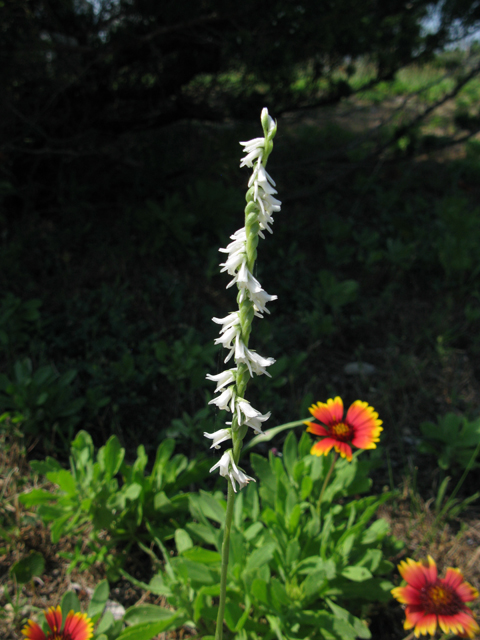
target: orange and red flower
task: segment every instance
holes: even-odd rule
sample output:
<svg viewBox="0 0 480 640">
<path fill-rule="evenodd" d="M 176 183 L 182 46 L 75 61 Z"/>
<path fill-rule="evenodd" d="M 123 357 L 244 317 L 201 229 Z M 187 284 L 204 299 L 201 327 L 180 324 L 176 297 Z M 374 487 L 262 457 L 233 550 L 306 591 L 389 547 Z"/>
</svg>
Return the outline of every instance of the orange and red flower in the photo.
<svg viewBox="0 0 480 640">
<path fill-rule="evenodd" d="M 405 630 L 413 628 L 415 637 L 429 634 L 434 636 L 438 625 L 444 634 L 452 633 L 462 637 L 474 638 L 480 632 L 480 629 L 471 611 L 465 604 L 477 598 L 479 594 L 477 590 L 464 580 L 462 573 L 458 569 L 448 568 L 444 579 L 438 578 L 436 563 L 429 555 L 427 560 L 417 562 L 411 559 L 401 562 L 398 566 L 400 574 L 407 583 L 407 586 L 394 588 L 391 593 L 401 603 L 407 605 L 405 609 L 406 619 L 404 625 Z"/>
<path fill-rule="evenodd" d="M 332 448 L 349 461 L 352 461 L 352 445 L 360 449 L 374 449 L 379 441 L 382 421 L 378 419 L 378 413 L 365 402 L 358 400 L 352 403 L 344 419 L 344 413 L 343 400 L 338 396 L 333 399 L 328 399 L 326 404 L 319 402 L 308 409 L 321 424 L 305 421 L 308 426 L 307 431 L 319 436 L 326 436 L 321 440 L 312 446 L 311 453 L 318 456 L 328 454 Z"/>
<path fill-rule="evenodd" d="M 73 610 L 68 613 L 62 630 L 62 614 L 60 606 L 55 607 L 50 607 L 44 614 L 50 631 L 47 636 L 38 623 L 29 620 L 22 630 L 26 640 L 90 640 L 93 636 L 93 623 L 85 613 L 74 613 Z"/>
</svg>

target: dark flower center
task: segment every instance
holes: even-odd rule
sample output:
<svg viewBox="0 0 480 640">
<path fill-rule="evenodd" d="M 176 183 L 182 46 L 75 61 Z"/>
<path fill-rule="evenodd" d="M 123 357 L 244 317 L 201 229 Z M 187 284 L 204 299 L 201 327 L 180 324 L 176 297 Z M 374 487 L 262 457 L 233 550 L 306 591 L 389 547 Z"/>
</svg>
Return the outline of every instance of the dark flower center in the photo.
<svg viewBox="0 0 480 640">
<path fill-rule="evenodd" d="M 434 584 L 421 589 L 422 597 L 422 603 L 427 614 L 444 615 L 448 616 L 456 614 L 464 608 L 463 602 L 455 591 L 451 587 L 438 581 Z"/>
<path fill-rule="evenodd" d="M 339 441 L 346 442 L 351 440 L 352 433 L 352 429 L 349 425 L 342 422 L 332 425 L 330 429 L 333 437 Z"/>
</svg>

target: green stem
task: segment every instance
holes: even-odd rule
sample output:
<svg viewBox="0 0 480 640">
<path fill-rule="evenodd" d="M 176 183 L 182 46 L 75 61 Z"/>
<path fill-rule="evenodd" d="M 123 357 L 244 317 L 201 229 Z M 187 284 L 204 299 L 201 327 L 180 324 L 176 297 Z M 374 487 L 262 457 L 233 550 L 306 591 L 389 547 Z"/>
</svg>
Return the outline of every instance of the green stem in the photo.
<svg viewBox="0 0 480 640">
<path fill-rule="evenodd" d="M 231 526 L 233 517 L 233 512 L 235 493 L 229 479 L 227 479 L 228 483 L 227 506 L 225 520 L 224 536 L 222 546 L 222 561 L 220 587 L 220 597 L 218 609 L 215 640 L 222 640 L 223 634 L 224 610 L 225 612 L 226 597 L 227 575 L 229 555 L 230 539 Z"/>
<path fill-rule="evenodd" d="M 333 459 L 332 463 L 326 476 L 322 487 L 317 505 L 317 510 L 318 514 L 320 514 L 320 510 L 323 497 L 325 491 L 332 473 L 336 462 L 339 456 L 338 452 L 336 452 Z"/>
</svg>

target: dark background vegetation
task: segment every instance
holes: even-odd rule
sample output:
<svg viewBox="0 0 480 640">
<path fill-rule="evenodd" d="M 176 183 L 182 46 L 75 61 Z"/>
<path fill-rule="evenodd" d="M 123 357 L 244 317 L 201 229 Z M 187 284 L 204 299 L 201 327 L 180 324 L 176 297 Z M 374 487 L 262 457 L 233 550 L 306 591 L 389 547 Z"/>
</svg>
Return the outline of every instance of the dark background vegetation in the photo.
<svg viewBox="0 0 480 640">
<path fill-rule="evenodd" d="M 308 404 L 340 393 L 348 403 L 360 397 L 376 407 L 385 423 L 383 444 L 390 458 L 389 479 L 395 485 L 408 467 L 418 465 L 419 424 L 451 411 L 474 420 L 479 411 L 480 241 L 479 194 L 480 144 L 477 140 L 480 54 L 465 38 L 475 33 L 480 17 L 480 3 L 469 1 L 266 1 L 50 0 L 0 1 L 0 196 L 1 200 L 0 305 L 0 410 L 16 416 L 31 456 L 64 456 L 77 429 L 88 429 L 98 447 L 114 432 L 129 449 L 143 442 L 150 454 L 167 435 L 177 438 L 179 449 L 190 456 L 206 448 L 202 431 L 218 429 L 224 418 L 206 405 L 214 390 L 205 373 L 221 371 L 223 356 L 213 343 L 218 327 L 210 322 L 234 309 L 235 300 L 218 268 L 218 249 L 242 223 L 247 171 L 238 169 L 239 141 L 260 135 L 259 113 L 265 105 L 280 124 L 270 167 L 284 205 L 276 220 L 275 234 L 260 245 L 257 274 L 268 291 L 278 295 L 270 317 L 255 325 L 252 346 L 277 360 L 271 379 L 258 379 L 248 392 L 254 406 L 273 413 L 270 426 L 305 417 Z"/>
<path fill-rule="evenodd" d="M 279 123 L 269 167 L 283 204 L 271 236 L 260 244 L 256 275 L 269 293 L 279 295 L 266 319 L 255 322 L 250 346 L 277 360 L 269 377 L 254 379 L 247 398 L 262 412 L 272 411 L 269 427 L 307 417 L 309 404 L 341 394 L 347 406 L 359 397 L 375 407 L 385 424 L 380 446 L 371 456 L 375 491 L 403 488 L 382 514 L 416 559 L 429 553 L 461 568 L 477 587 L 480 528 L 475 499 L 479 481 L 480 403 L 480 46 L 475 42 L 480 20 L 480 2 L 469 0 L 303 0 L 204 0 L 0 0 L 0 529 L 0 575 L 7 581 L 12 563 L 34 548 L 56 563 L 71 543 L 66 535 L 57 549 L 33 513 L 21 512 L 18 495 L 38 482 L 27 462 L 50 455 L 66 466 L 71 442 L 80 428 L 89 432 L 97 449 L 114 433 L 125 449 L 129 466 L 144 444 L 151 466 L 159 443 L 174 437 L 177 452 L 196 460 L 195 470 L 207 489 L 217 480 L 205 470 L 218 459 L 202 434 L 222 427 L 225 417 L 208 405 L 215 387 L 204 375 L 222 371 L 224 354 L 212 344 L 219 331 L 211 316 L 222 317 L 235 308 L 235 295 L 218 266 L 230 235 L 241 226 L 248 171 L 239 168 L 240 142 L 261 135 L 259 115 L 264 106 Z M 373 637 L 403 637 L 400 607 L 392 603 L 371 624 Z M 39 591 L 47 603 L 70 587 L 63 567 Z M 281 450 L 286 431 L 255 451 Z M 121 584 L 115 597 L 125 602 L 141 597 Z M 130 558 L 142 580 L 146 557 Z"/>
</svg>

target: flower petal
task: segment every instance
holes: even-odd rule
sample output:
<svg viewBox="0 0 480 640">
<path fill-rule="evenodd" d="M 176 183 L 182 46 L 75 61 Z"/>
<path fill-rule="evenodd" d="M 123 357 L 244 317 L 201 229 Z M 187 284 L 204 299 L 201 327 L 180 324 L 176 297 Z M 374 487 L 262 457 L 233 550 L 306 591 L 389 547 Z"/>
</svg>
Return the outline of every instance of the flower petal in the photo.
<svg viewBox="0 0 480 640">
<path fill-rule="evenodd" d="M 341 421 L 343 417 L 343 402 L 341 398 L 337 396 L 335 399 L 328 399 L 326 403 L 318 402 L 316 405 L 312 405 L 309 410 L 315 418 L 327 426 L 331 426 Z"/>
<path fill-rule="evenodd" d="M 420 591 L 416 589 L 410 585 L 406 585 L 405 587 L 398 587 L 394 588 L 391 592 L 394 598 L 398 600 L 400 603 L 410 605 L 420 605 L 422 602 Z"/>
<path fill-rule="evenodd" d="M 332 438 L 324 438 L 323 440 L 319 441 L 312 446 L 310 454 L 319 456 L 323 454 L 327 456 L 330 451 L 338 442 Z"/>
<path fill-rule="evenodd" d="M 37 623 L 30 619 L 29 619 L 26 625 L 23 627 L 22 632 L 26 639 L 31 640 L 46 640 L 45 634 L 41 628 Z"/>
<path fill-rule="evenodd" d="M 374 408 L 368 405 L 368 403 L 357 400 L 350 407 L 347 412 L 346 421 L 348 424 L 356 429 L 360 429 L 365 427 L 372 428 L 380 427 L 382 421 L 378 419 L 378 413 L 375 412 Z"/>
<path fill-rule="evenodd" d="M 330 435 L 330 433 L 328 429 L 327 429 L 323 426 L 316 423 L 305 421 L 304 424 L 306 424 L 308 427 L 306 431 L 309 432 L 316 434 L 314 435 L 322 436 L 326 436 Z"/>
<path fill-rule="evenodd" d="M 416 562 L 409 558 L 399 564 L 398 569 L 403 579 L 413 587 L 420 590 L 424 586 L 429 583 L 434 584 L 437 578 L 436 571 L 436 565 L 429 555 L 428 563 L 430 559 L 434 566 L 434 578 L 432 573 L 432 578 L 429 578 L 430 574 L 425 572 L 425 568 L 422 562 Z"/>
<path fill-rule="evenodd" d="M 437 616 L 434 614 L 426 614 L 415 624 L 415 636 L 419 637 L 420 634 L 425 635 L 430 634 L 431 636 L 435 635 L 436 630 L 437 626 Z"/>
<path fill-rule="evenodd" d="M 68 614 L 65 623 L 64 631 L 63 632 L 65 637 L 74 640 L 90 640 L 93 636 L 93 623 L 90 618 L 89 619 L 85 613 L 75 613 L 72 609 Z"/>
<path fill-rule="evenodd" d="M 62 626 L 62 614 L 60 606 L 55 607 L 57 608 L 51 607 L 44 613 L 47 622 L 50 628 L 54 634 L 59 632 Z"/>
<path fill-rule="evenodd" d="M 349 444 L 345 442 L 343 442 L 337 441 L 335 445 L 335 450 L 339 453 L 341 457 L 345 458 L 350 462 L 352 459 L 352 450 Z"/>
</svg>

